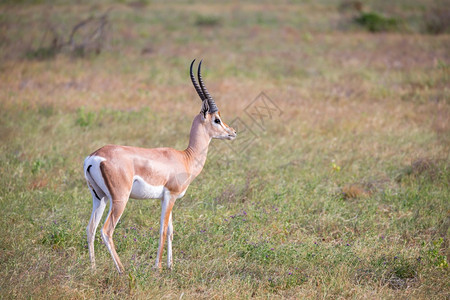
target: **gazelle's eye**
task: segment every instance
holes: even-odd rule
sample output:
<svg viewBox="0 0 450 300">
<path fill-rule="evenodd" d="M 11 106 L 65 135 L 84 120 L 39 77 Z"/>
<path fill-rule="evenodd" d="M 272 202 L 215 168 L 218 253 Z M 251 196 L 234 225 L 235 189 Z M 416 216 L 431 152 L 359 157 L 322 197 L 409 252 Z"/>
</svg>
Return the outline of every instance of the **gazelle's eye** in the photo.
<svg viewBox="0 0 450 300">
<path fill-rule="evenodd" d="M 221 123 L 220 119 L 215 119 L 214 121 L 215 123 L 220 124 Z"/>
</svg>

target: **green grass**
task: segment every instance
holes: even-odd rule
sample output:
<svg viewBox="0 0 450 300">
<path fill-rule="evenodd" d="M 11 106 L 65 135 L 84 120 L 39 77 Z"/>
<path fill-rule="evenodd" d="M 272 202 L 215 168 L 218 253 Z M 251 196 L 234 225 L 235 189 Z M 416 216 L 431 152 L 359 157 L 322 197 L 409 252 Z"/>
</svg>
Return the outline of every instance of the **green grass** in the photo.
<svg viewBox="0 0 450 300">
<path fill-rule="evenodd" d="M 208 4 L 176 2 L 168 5 L 157 2 L 110 4 L 106 2 L 72 4 L 62 1 L 51 7 L 34 0 L 32 5 L 1 5 L 0 80 L 0 227 L 0 298 L 208 298 L 381 298 L 448 299 L 450 292 L 448 281 L 449 233 L 450 124 L 448 34 L 426 35 L 414 29 L 428 1 L 367 2 L 372 10 L 405 20 L 406 32 L 388 32 L 376 35 L 354 26 L 352 17 L 340 12 L 338 1 L 272 4 L 268 3 L 237 3 Z M 248 127 L 246 132 L 241 128 L 236 141 L 213 141 L 205 168 L 174 208 L 174 268 L 158 273 L 152 270 L 157 248 L 160 207 L 159 200 L 130 200 L 114 235 L 117 250 L 127 271 L 120 277 L 97 231 L 96 245 L 97 271 L 91 271 L 85 232 L 93 204 L 82 173 L 83 157 L 107 143 L 150 147 L 169 146 L 180 150 L 187 146 L 191 121 L 201 106 L 189 81 L 188 66 L 193 58 L 204 58 L 204 78 L 227 124 L 237 117 Z M 62 51 L 44 60 L 27 57 L 28 51 L 47 47 L 41 41 L 46 19 L 54 23 L 62 34 L 83 18 L 105 12 L 110 6 L 111 36 L 101 54 L 79 58 Z M 262 90 L 283 112 L 275 114 L 260 127 L 244 111 Z M 256 139 L 242 151 L 251 129 Z"/>
</svg>

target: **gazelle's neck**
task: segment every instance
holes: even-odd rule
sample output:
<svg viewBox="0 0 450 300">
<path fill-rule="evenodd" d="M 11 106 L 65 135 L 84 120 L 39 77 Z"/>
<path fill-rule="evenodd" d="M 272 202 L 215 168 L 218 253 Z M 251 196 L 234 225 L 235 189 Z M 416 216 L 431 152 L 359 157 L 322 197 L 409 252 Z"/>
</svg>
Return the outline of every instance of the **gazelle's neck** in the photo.
<svg viewBox="0 0 450 300">
<path fill-rule="evenodd" d="M 190 170 L 192 175 L 197 176 L 201 171 L 206 161 L 208 149 L 211 138 L 207 132 L 201 121 L 201 116 L 200 114 L 195 117 L 191 127 L 189 143 L 188 147 L 184 150 Z"/>
</svg>

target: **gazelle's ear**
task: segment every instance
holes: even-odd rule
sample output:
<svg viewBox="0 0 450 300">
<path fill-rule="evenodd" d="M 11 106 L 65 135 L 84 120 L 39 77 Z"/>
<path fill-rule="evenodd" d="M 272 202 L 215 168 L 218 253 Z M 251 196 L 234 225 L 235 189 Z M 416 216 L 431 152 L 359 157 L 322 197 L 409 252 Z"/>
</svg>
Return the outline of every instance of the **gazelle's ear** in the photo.
<svg viewBox="0 0 450 300">
<path fill-rule="evenodd" d="M 206 115 L 208 112 L 209 108 L 209 104 L 207 100 L 203 100 L 202 103 L 201 113 L 203 117 L 203 119 L 206 119 Z"/>
</svg>

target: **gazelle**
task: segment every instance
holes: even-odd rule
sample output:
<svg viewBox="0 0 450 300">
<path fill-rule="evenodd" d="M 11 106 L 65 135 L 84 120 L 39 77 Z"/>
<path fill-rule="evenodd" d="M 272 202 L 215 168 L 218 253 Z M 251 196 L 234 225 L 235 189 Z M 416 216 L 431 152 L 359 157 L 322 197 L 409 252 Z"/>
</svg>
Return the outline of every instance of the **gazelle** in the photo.
<svg viewBox="0 0 450 300">
<path fill-rule="evenodd" d="M 198 67 L 198 85 L 192 70 L 195 60 L 190 64 L 190 74 L 191 80 L 202 102 L 200 113 L 193 119 L 188 147 L 183 151 L 176 150 L 171 148 L 154 148 L 150 149 L 113 145 L 107 145 L 99 149 L 86 158 L 84 162 L 84 174 L 93 199 L 93 209 L 87 229 L 87 237 L 91 266 L 95 269 L 94 244 L 95 232 L 108 201 L 110 202 L 109 212 L 101 232 L 102 238 L 111 255 L 119 274 L 125 270 L 116 252 L 112 237 L 115 228 L 124 210 L 129 198 L 140 199 L 161 199 L 162 206 L 160 224 L 160 234 L 155 266 L 160 270 L 164 244 L 167 237 L 167 267 L 172 268 L 172 242 L 173 238 L 172 209 L 176 200 L 182 197 L 190 184 L 202 170 L 206 160 L 208 147 L 212 138 L 233 140 L 236 136 L 236 131 L 223 122 L 218 109 L 213 99 L 207 90 L 201 76 L 201 61 Z"/>
</svg>

